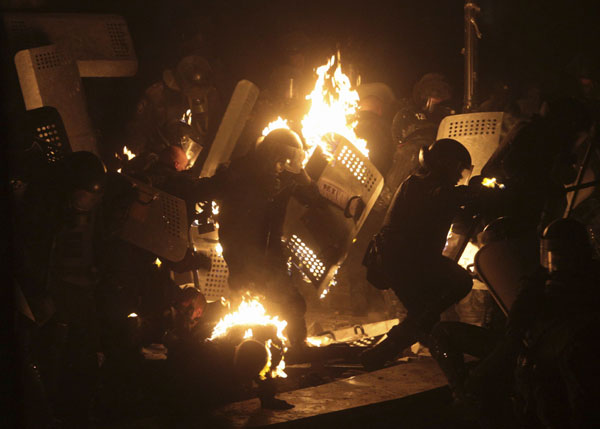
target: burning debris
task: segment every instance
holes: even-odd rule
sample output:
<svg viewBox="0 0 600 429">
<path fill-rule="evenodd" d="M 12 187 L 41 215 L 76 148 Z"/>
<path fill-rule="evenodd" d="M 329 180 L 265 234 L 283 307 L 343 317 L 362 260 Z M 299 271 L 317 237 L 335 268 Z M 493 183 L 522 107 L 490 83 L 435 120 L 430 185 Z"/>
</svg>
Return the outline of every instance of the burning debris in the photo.
<svg viewBox="0 0 600 429">
<path fill-rule="evenodd" d="M 506 188 L 504 184 L 498 182 L 496 178 L 483 178 L 481 182 L 482 186 L 494 189 L 497 188 L 502 189 Z"/>
<path fill-rule="evenodd" d="M 123 149 L 123 154 L 126 155 L 128 160 L 131 160 L 136 157 L 136 154 L 132 152 L 132 151 L 127 148 L 127 146 L 124 146 Z"/>
<path fill-rule="evenodd" d="M 268 315 L 258 297 L 249 294 L 242 296 L 242 300 L 236 310 L 224 316 L 213 329 L 210 341 L 223 340 L 229 341 L 234 344 L 240 344 L 245 340 L 252 339 L 264 344 L 268 356 L 267 363 L 260 372 L 259 377 L 264 380 L 269 375 L 273 378 L 279 377 L 286 378 L 284 355 L 288 349 L 289 341 L 283 332 L 287 325 L 286 321 L 280 320 L 278 316 L 273 317 Z"/>
<path fill-rule="evenodd" d="M 192 124 L 192 114 L 191 109 L 187 109 L 187 111 L 182 115 L 181 122 L 186 124 L 189 126 L 193 125 Z"/>
</svg>

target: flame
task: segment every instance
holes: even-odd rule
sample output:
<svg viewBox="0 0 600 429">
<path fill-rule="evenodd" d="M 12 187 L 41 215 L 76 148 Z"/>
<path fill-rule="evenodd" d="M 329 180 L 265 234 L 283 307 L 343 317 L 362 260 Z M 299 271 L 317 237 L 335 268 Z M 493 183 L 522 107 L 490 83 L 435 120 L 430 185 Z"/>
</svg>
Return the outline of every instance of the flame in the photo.
<svg viewBox="0 0 600 429">
<path fill-rule="evenodd" d="M 216 325 L 209 340 L 225 337 L 233 327 L 240 326 L 272 326 L 276 328 L 277 336 L 283 346 L 283 354 L 287 351 L 287 345 L 289 342 L 283 331 L 287 325 L 287 321 L 279 320 L 278 316 L 272 317 L 266 314 L 266 310 L 257 297 L 253 297 L 248 294 L 242 297 L 242 301 L 237 310 L 224 316 Z M 263 380 L 270 370 L 272 377 L 280 377 L 284 378 L 288 375 L 284 372 L 285 366 L 283 356 L 280 362 L 276 368 L 271 368 L 271 347 L 276 347 L 270 339 L 265 342 L 268 353 L 268 362 L 259 375 Z M 250 338 L 254 338 L 254 334 L 253 329 L 247 328 L 244 334 L 244 339 Z"/>
<path fill-rule="evenodd" d="M 159 268 L 161 267 L 162 263 L 162 261 L 158 258 L 156 258 L 155 262 L 154 260 L 154 265 L 158 267 Z"/>
<path fill-rule="evenodd" d="M 131 313 L 126 317 L 129 318 L 136 318 L 139 316 L 135 313 Z"/>
<path fill-rule="evenodd" d="M 192 122 L 192 114 L 191 109 L 187 109 L 187 111 L 182 115 L 181 120 L 181 121 L 189 126 L 191 126 Z"/>
<path fill-rule="evenodd" d="M 131 151 L 125 146 L 123 148 L 123 154 L 127 156 L 128 160 L 130 160 L 136 157 L 136 154 L 135 154 Z"/>
<path fill-rule="evenodd" d="M 219 243 L 218 242 L 215 246 L 215 251 L 218 257 L 222 256 L 223 252 L 223 248 L 221 244 Z"/>
<path fill-rule="evenodd" d="M 218 215 L 220 210 L 218 204 L 214 201 L 212 201 L 212 214 L 214 215 Z"/>
<path fill-rule="evenodd" d="M 314 89 L 306 98 L 311 101 L 311 108 L 302 121 L 302 134 L 309 148 L 305 162 L 311 157 L 316 147 L 320 146 L 327 157 L 331 158 L 333 154 L 325 140 L 326 136 L 336 133 L 344 137 L 366 156 L 368 156 L 366 141 L 357 137 L 354 131 L 357 124 L 356 116 L 358 108 L 359 96 L 357 91 L 353 90 L 348 77 L 342 73 L 340 60 L 338 52 L 337 61 L 334 54 L 325 65 L 318 67 L 316 71 L 317 79 Z"/>
<path fill-rule="evenodd" d="M 306 338 L 306 342 L 309 346 L 314 347 L 319 347 L 326 346 L 332 343 L 333 343 L 333 341 L 330 337 L 326 336 L 320 336 L 318 337 L 308 337 Z"/>
<path fill-rule="evenodd" d="M 490 188 L 497 188 L 504 189 L 505 185 L 501 183 L 497 182 L 497 178 L 484 178 L 483 177 L 481 185 Z"/>
<path fill-rule="evenodd" d="M 277 119 L 271 122 L 264 128 L 262 132 L 262 136 L 266 136 L 267 135 L 272 131 L 276 129 L 290 129 L 287 119 L 284 119 L 279 116 Z"/>
<path fill-rule="evenodd" d="M 339 267 L 338 267 L 335 272 L 327 287 L 325 288 L 320 296 L 320 299 L 323 299 L 329 293 L 330 289 L 337 285 L 337 281 L 336 276 L 339 269 Z"/>
</svg>

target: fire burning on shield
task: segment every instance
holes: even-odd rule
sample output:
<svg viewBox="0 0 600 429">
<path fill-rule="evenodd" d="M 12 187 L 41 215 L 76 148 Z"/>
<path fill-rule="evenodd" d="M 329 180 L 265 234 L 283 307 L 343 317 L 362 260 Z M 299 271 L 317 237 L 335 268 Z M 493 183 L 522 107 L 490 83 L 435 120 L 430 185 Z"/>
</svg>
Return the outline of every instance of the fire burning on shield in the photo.
<svg viewBox="0 0 600 429">
<path fill-rule="evenodd" d="M 339 52 L 337 56 L 332 56 L 326 64 L 316 69 L 317 79 L 314 89 L 306 98 L 311 101 L 311 107 L 302 121 L 302 134 L 309 148 L 307 160 L 318 145 L 322 148 L 325 155 L 331 158 L 333 154 L 327 144 L 325 137 L 332 133 L 339 134 L 349 141 L 365 155 L 368 155 L 366 141 L 357 137 L 354 131 L 357 124 L 356 116 L 358 108 L 359 96 L 357 91 L 352 89 L 349 78 L 342 72 Z"/>
<path fill-rule="evenodd" d="M 301 133 L 308 148 L 304 162 L 306 164 L 316 148 L 320 147 L 327 158 L 331 159 L 333 155 L 330 145 L 331 138 L 326 138 L 334 133 L 342 136 L 352 143 L 361 153 L 368 156 L 367 142 L 357 137 L 354 131 L 357 124 L 356 116 L 358 109 L 359 96 L 357 91 L 352 88 L 349 78 L 342 72 L 339 54 L 330 58 L 327 63 L 316 69 L 317 78 L 314 88 L 306 98 L 311 101 L 311 107 L 301 122 L 302 126 Z M 279 117 L 264 128 L 262 135 L 266 136 L 271 131 L 281 128 L 290 128 L 288 120 Z"/>
</svg>

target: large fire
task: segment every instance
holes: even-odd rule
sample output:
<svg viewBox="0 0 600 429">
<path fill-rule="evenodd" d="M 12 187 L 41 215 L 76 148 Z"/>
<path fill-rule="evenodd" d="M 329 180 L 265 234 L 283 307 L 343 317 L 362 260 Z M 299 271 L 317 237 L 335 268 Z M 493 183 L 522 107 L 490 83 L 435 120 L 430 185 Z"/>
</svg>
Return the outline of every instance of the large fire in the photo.
<svg viewBox="0 0 600 429">
<path fill-rule="evenodd" d="M 357 124 L 356 114 L 358 109 L 359 95 L 351 86 L 349 78 L 342 72 L 339 54 L 332 56 L 326 64 L 317 68 L 317 79 L 314 89 L 306 98 L 311 101 L 311 108 L 302 121 L 302 134 L 309 148 L 307 159 L 309 159 L 316 147 L 320 146 L 326 156 L 332 156 L 331 151 L 325 141 L 325 137 L 332 133 L 336 133 L 346 138 L 364 154 L 368 155 L 366 141 L 357 137 L 354 131 Z"/>
<path fill-rule="evenodd" d="M 317 147 L 321 148 L 326 157 L 331 158 L 333 154 L 327 137 L 333 134 L 338 134 L 344 137 L 366 156 L 368 157 L 367 142 L 357 137 L 354 131 L 357 124 L 357 116 L 359 96 L 356 90 L 352 89 L 349 78 L 342 72 L 339 55 L 331 57 L 327 63 L 316 69 L 317 78 L 314 89 L 305 98 L 311 101 L 311 107 L 301 122 L 302 126 L 301 132 L 308 147 L 304 164 L 306 164 Z M 271 131 L 281 128 L 291 129 L 287 120 L 279 117 L 264 128 L 262 135 L 266 136 Z"/>
<path fill-rule="evenodd" d="M 285 364 L 283 355 L 276 368 L 271 368 L 271 348 L 275 345 L 272 339 L 264 339 L 259 337 L 259 327 L 273 328 L 276 333 L 277 340 L 282 344 L 282 355 L 286 352 L 289 342 L 283 331 L 287 327 L 287 322 L 279 319 L 278 315 L 274 317 L 267 315 L 266 310 L 257 297 L 253 297 L 248 294 L 243 296 L 241 302 L 236 310 L 224 316 L 216 325 L 209 340 L 213 340 L 226 337 L 232 333 L 235 329 L 242 329 L 244 333 L 242 337 L 244 339 L 250 338 L 265 342 L 265 346 L 269 356 L 267 364 L 260 374 L 260 376 L 263 380 L 270 371 L 272 378 L 279 377 L 285 378 L 287 375 L 284 370 Z"/>
</svg>

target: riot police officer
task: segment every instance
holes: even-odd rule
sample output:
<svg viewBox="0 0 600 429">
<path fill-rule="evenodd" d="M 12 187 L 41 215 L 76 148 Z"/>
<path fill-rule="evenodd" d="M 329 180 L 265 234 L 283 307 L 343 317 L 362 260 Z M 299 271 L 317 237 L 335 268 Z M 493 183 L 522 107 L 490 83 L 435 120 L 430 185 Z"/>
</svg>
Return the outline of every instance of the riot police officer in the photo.
<svg viewBox="0 0 600 429">
<path fill-rule="evenodd" d="M 505 331 L 503 335 L 476 326 L 453 322 L 441 322 L 432 330 L 431 351 L 443 370 L 458 401 L 477 409 L 475 413 L 487 422 L 513 419 L 509 397 L 514 396 L 518 416 L 527 427 L 579 427 L 597 420 L 593 405 L 598 398 L 597 384 L 600 376 L 597 365 L 589 351 L 590 334 L 599 328 L 598 307 L 600 296 L 597 287 L 600 277 L 600 266 L 592 258 L 592 250 L 588 235 L 583 225 L 571 219 L 560 219 L 552 222 L 545 230 L 540 243 L 541 268 L 522 279 L 519 295 L 510 309 Z M 467 371 L 463 359 L 463 352 L 483 359 L 473 370 Z"/>
<path fill-rule="evenodd" d="M 155 83 L 147 89 L 138 105 L 133 119 L 126 129 L 125 143 L 136 155 L 146 152 L 159 153 L 164 147 L 174 144 L 182 145 L 189 158 L 197 157 L 199 152 L 209 146 L 216 132 L 221 113 L 220 97 L 216 88 L 212 67 L 206 59 L 197 55 L 190 55 L 181 59 L 175 68 L 164 70 L 162 81 Z"/>
<path fill-rule="evenodd" d="M 420 160 L 422 168 L 419 173 L 409 177 L 397 190 L 379 235 L 384 274 L 388 284 L 408 311 L 405 321 L 390 330 L 386 340 L 364 353 L 362 357 L 363 365 L 369 369 L 379 368 L 417 340 L 422 341 L 437 321 L 441 312 L 465 296 L 471 290 L 472 282 L 470 275 L 456 263 L 441 255 L 453 217 L 457 215 L 466 196 L 463 187 L 455 187 L 464 174 L 472 169 L 471 158 L 467 149 L 457 141 L 450 139 L 441 139 L 421 151 Z"/>
<path fill-rule="evenodd" d="M 37 327 L 32 330 L 30 349 L 32 354 L 29 358 L 38 363 L 44 387 L 55 415 L 64 420 L 65 424 L 82 427 L 89 423 L 91 401 L 95 386 L 101 345 L 96 314 L 95 295 L 98 281 L 97 258 L 99 225 L 97 221 L 97 209 L 102 199 L 106 181 L 104 164 L 93 153 L 82 151 L 68 154 L 29 184 L 24 196 L 16 224 L 20 239 L 15 274 L 24 294 L 35 314 Z"/>
<path fill-rule="evenodd" d="M 298 330 L 297 338 L 305 337 L 304 315 L 306 305 L 296 289 L 290 284 L 281 239 L 287 201 L 292 194 L 316 199 L 318 191 L 302 168 L 304 153 L 302 142 L 296 133 L 287 129 L 276 129 L 268 134 L 255 148 L 242 157 L 234 159 L 229 166 L 222 166 L 213 177 L 199 180 L 196 187 L 198 199 L 213 199 L 219 203 L 219 240 L 223 248 L 223 254 L 229 269 L 229 285 L 231 292 L 240 293 L 249 289 L 279 303 L 281 308 L 286 310 L 289 330 Z"/>
</svg>

